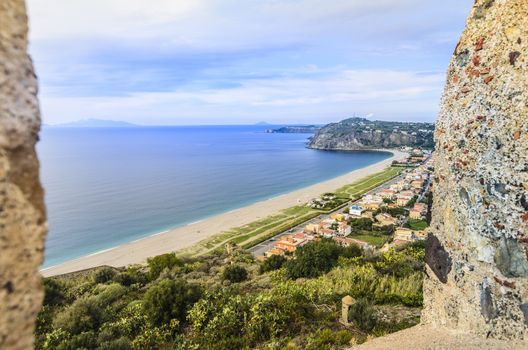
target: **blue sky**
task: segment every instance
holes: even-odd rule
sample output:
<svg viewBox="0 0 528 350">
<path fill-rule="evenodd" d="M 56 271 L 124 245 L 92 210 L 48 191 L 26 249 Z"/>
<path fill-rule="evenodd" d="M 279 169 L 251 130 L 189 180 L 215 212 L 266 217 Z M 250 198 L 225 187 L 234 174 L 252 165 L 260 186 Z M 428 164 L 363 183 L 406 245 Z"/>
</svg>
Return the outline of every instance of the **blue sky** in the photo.
<svg viewBox="0 0 528 350">
<path fill-rule="evenodd" d="M 149 125 L 204 124 L 247 124 L 263 121 L 274 123 L 324 123 L 340 120 L 355 114 L 383 120 L 434 121 L 449 59 L 464 26 L 465 19 L 474 1 L 449 0 L 439 1 L 408 0 L 78 0 L 27 0 L 30 19 L 30 48 L 40 81 L 40 96 L 44 123 L 54 124 L 88 118 L 120 120 Z"/>
</svg>

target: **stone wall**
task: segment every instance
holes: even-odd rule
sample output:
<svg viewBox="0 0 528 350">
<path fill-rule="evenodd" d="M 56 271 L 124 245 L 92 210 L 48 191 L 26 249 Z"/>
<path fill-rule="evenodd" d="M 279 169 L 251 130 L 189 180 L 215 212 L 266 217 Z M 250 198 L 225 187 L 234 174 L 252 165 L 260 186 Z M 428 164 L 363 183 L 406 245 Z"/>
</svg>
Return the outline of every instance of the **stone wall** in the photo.
<svg viewBox="0 0 528 350">
<path fill-rule="evenodd" d="M 41 279 L 38 270 L 43 258 L 44 242 L 46 231 L 46 222 L 42 191 L 39 181 L 39 166 L 35 151 L 40 125 L 40 120 L 37 96 L 37 84 L 31 61 L 27 54 L 27 21 L 24 0 L 0 0 L 0 7 L 0 349 L 33 349 L 33 337 L 35 318 L 41 305 L 42 297 Z"/>
<path fill-rule="evenodd" d="M 428 239 L 427 276 L 424 288 L 425 307 L 422 322 L 501 339 L 528 338 L 528 152 L 528 0 L 477 0 L 467 22 L 467 26 L 454 52 L 449 69 L 436 131 L 434 199 L 432 233 Z"/>
</svg>

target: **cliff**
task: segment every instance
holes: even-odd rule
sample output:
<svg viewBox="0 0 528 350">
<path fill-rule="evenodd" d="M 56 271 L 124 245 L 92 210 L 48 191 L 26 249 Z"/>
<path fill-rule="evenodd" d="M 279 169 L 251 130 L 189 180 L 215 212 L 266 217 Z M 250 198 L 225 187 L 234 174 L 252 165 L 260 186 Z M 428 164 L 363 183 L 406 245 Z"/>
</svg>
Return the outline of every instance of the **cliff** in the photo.
<svg viewBox="0 0 528 350">
<path fill-rule="evenodd" d="M 470 332 L 487 337 L 505 339 L 527 339 L 528 333 L 528 110 L 528 0 L 481 0 L 476 2 L 467 22 L 466 29 L 454 52 L 449 68 L 436 129 L 434 201 L 430 250 L 427 255 L 429 269 L 424 286 L 424 322 Z"/>
<path fill-rule="evenodd" d="M 416 147 L 421 147 L 431 149 L 434 145 L 433 137 L 434 125 L 429 123 L 414 123 L 379 121 L 373 121 L 362 118 L 350 118 L 337 123 L 332 123 L 327 125 L 318 131 L 310 141 L 308 146 L 313 149 L 336 150 L 357 150 L 387 148 L 398 148 L 403 146 Z"/>
<path fill-rule="evenodd" d="M 27 54 L 27 24 L 24 0 L 1 0 L 0 5 L 0 250 L 0 349 L 4 350 L 33 348 L 33 335 L 36 317 L 41 305 L 43 294 L 40 275 L 38 269 L 43 260 L 44 240 L 47 228 L 42 189 L 39 180 L 39 165 L 35 150 L 40 124 L 40 117 L 37 96 L 37 83 L 31 60 Z"/>
<path fill-rule="evenodd" d="M 414 348 L 418 349 L 528 349 L 528 107 L 528 0 L 477 0 L 468 18 L 466 28 L 452 56 L 435 133 L 436 145 L 434 159 L 435 163 L 434 200 L 432 212 L 431 232 L 428 237 L 426 257 L 427 269 L 424 284 L 424 309 L 422 315 L 423 326 L 412 328 L 365 344 L 358 349 Z"/>
</svg>

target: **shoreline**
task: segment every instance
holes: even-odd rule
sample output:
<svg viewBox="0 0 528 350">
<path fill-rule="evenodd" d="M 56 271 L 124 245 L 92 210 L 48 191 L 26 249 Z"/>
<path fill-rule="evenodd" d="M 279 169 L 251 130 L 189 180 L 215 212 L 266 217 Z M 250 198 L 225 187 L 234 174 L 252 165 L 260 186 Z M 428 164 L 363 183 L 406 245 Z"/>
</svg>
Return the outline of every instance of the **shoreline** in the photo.
<svg viewBox="0 0 528 350">
<path fill-rule="evenodd" d="M 150 257 L 191 247 L 203 240 L 232 228 L 244 225 L 270 215 L 274 214 L 283 209 L 304 203 L 326 192 L 332 192 L 343 186 L 380 171 L 391 165 L 393 160 L 400 160 L 408 155 L 398 150 L 379 149 L 374 151 L 390 152 L 392 156 L 377 163 L 350 172 L 343 175 L 296 190 L 260 201 L 241 208 L 213 216 L 182 226 L 156 233 L 146 237 L 71 260 L 39 270 L 44 277 L 59 275 L 87 269 L 103 265 L 118 267 L 134 264 L 143 263 Z"/>
</svg>

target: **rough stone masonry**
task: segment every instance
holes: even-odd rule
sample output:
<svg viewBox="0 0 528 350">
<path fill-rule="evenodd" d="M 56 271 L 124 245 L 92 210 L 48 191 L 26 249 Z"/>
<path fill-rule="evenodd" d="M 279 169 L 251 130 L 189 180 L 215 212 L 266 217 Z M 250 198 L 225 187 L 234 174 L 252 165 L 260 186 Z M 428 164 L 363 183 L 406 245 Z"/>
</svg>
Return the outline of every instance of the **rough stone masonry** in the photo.
<svg viewBox="0 0 528 350">
<path fill-rule="evenodd" d="M 483 336 L 504 339 L 528 339 L 528 103 L 528 0 L 477 0 L 467 22 L 467 26 L 454 52 L 449 69 L 436 130 L 435 171 L 433 216 L 426 257 L 428 267 L 424 290 L 423 323 L 476 333 Z"/>
<path fill-rule="evenodd" d="M 41 306 L 42 296 L 41 278 L 38 269 L 42 262 L 46 229 L 46 221 L 43 194 L 39 180 L 39 165 L 35 151 L 40 125 L 40 118 L 37 97 L 37 84 L 31 61 L 27 54 L 27 21 L 24 0 L 0 0 L 0 349 L 32 349 L 35 318 Z"/>
</svg>

